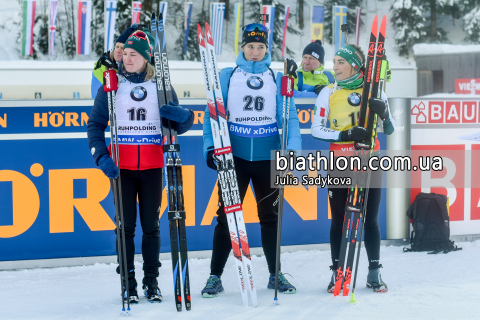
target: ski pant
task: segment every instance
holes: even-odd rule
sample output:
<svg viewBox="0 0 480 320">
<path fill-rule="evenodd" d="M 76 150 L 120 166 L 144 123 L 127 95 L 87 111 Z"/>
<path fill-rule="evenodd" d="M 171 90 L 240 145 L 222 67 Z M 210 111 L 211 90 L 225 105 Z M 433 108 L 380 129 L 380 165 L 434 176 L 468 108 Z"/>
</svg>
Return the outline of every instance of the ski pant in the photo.
<svg viewBox="0 0 480 320">
<path fill-rule="evenodd" d="M 382 190 L 381 188 L 369 188 L 368 193 L 367 207 L 364 228 L 364 241 L 369 263 L 369 269 L 371 270 L 379 268 L 380 252 L 380 243 L 381 237 L 378 216 Z M 331 255 L 334 271 L 337 267 L 342 237 L 342 235 L 345 213 L 345 207 L 347 198 L 348 188 L 329 188 L 328 190 L 332 219 L 330 233 Z M 382 170 L 371 172 L 371 182 L 376 181 L 378 186 L 382 178 Z"/>
<path fill-rule="evenodd" d="M 159 213 L 161 203 L 162 187 L 162 168 L 138 170 L 120 169 L 123 212 L 124 221 L 121 225 L 125 230 L 125 246 L 126 250 L 127 266 L 129 273 L 129 278 L 134 277 L 134 263 L 135 247 L 134 242 L 137 214 L 137 195 L 138 200 L 140 220 L 143 233 L 142 242 L 143 269 L 146 277 L 158 277 L 161 264 L 159 260 L 160 248 Z M 121 232 L 115 231 L 117 234 L 117 241 L 121 241 Z M 117 253 L 118 259 L 122 256 Z"/>
<path fill-rule="evenodd" d="M 258 216 L 260 221 L 262 246 L 267 262 L 269 271 L 271 274 L 275 273 L 276 253 L 277 224 L 278 220 L 278 203 L 279 189 L 270 187 L 270 160 L 254 161 L 248 161 L 234 156 L 234 160 L 238 183 L 239 190 L 242 204 L 251 180 L 257 204 Z M 227 219 L 224 209 L 220 185 L 218 186 L 219 204 L 217 212 L 217 224 L 214 231 L 212 257 L 211 264 L 211 275 L 221 276 L 229 255 L 232 248 Z"/>
</svg>

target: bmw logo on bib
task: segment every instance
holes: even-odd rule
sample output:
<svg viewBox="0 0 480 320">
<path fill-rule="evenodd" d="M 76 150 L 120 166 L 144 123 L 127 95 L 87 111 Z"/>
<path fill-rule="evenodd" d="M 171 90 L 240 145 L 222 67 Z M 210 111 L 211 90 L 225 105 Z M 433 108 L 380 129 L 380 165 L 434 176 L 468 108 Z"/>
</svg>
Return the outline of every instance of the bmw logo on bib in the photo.
<svg viewBox="0 0 480 320">
<path fill-rule="evenodd" d="M 352 106 L 359 106 L 361 101 L 361 95 L 357 92 L 352 92 L 348 97 L 347 99 L 349 104 Z"/>
<path fill-rule="evenodd" d="M 251 76 L 247 81 L 247 85 L 250 89 L 257 90 L 261 89 L 262 88 L 264 84 L 262 79 L 260 77 L 256 76 Z"/>
<path fill-rule="evenodd" d="M 139 102 L 144 100 L 147 96 L 147 92 L 145 88 L 140 86 L 136 86 L 138 87 L 134 87 L 130 93 L 131 98 L 135 101 Z"/>
</svg>

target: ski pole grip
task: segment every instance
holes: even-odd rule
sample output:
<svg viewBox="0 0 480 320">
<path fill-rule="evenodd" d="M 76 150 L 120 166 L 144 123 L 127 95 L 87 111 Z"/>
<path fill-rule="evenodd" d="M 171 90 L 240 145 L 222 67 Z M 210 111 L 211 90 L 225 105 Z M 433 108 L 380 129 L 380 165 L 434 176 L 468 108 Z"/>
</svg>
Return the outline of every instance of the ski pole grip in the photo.
<svg viewBox="0 0 480 320">
<path fill-rule="evenodd" d="M 116 91 L 118 87 L 117 86 L 117 80 L 116 71 L 112 69 L 113 70 L 110 70 L 104 71 L 103 75 L 104 81 L 104 90 L 105 92 L 109 92 Z"/>
<path fill-rule="evenodd" d="M 294 83 L 294 77 L 284 76 L 282 77 L 281 86 L 281 95 L 284 96 L 289 97 L 293 97 L 294 91 L 293 87 Z"/>
</svg>

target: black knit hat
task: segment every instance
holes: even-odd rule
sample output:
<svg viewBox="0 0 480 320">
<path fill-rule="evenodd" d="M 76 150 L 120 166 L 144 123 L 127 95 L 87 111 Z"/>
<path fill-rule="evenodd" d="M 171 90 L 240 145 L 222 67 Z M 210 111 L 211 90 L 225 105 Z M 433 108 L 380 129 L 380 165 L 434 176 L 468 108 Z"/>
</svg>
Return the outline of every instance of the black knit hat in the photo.
<svg viewBox="0 0 480 320">
<path fill-rule="evenodd" d="M 306 54 L 312 55 L 314 57 L 321 62 L 322 66 L 324 63 L 324 59 L 325 53 L 321 40 L 315 40 L 315 42 L 313 42 L 307 45 L 304 50 L 302 56 Z"/>
<path fill-rule="evenodd" d="M 138 29 L 138 25 L 137 24 L 133 24 L 133 25 L 127 28 L 124 33 L 119 36 L 116 41 L 116 43 L 121 43 L 125 44 L 130 35 Z"/>
<path fill-rule="evenodd" d="M 254 23 L 252 24 L 247 25 L 243 28 L 242 41 L 241 47 L 243 48 L 246 44 L 253 42 L 259 42 L 265 44 L 268 48 L 268 28 L 260 24 Z"/>
</svg>

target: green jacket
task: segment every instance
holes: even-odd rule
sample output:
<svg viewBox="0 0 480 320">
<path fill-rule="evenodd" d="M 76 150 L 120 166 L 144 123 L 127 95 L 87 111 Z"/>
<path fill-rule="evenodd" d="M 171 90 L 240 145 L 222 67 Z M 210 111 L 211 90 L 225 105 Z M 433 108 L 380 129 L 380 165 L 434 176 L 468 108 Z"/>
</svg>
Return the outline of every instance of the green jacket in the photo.
<svg viewBox="0 0 480 320">
<path fill-rule="evenodd" d="M 334 82 L 335 77 L 333 72 L 329 71 L 324 71 L 324 67 L 323 65 L 311 72 L 307 72 L 303 70 L 301 66 L 297 73 L 297 78 L 294 83 L 294 97 L 303 98 L 318 98 L 314 91 L 316 85 L 327 85 Z"/>
</svg>

